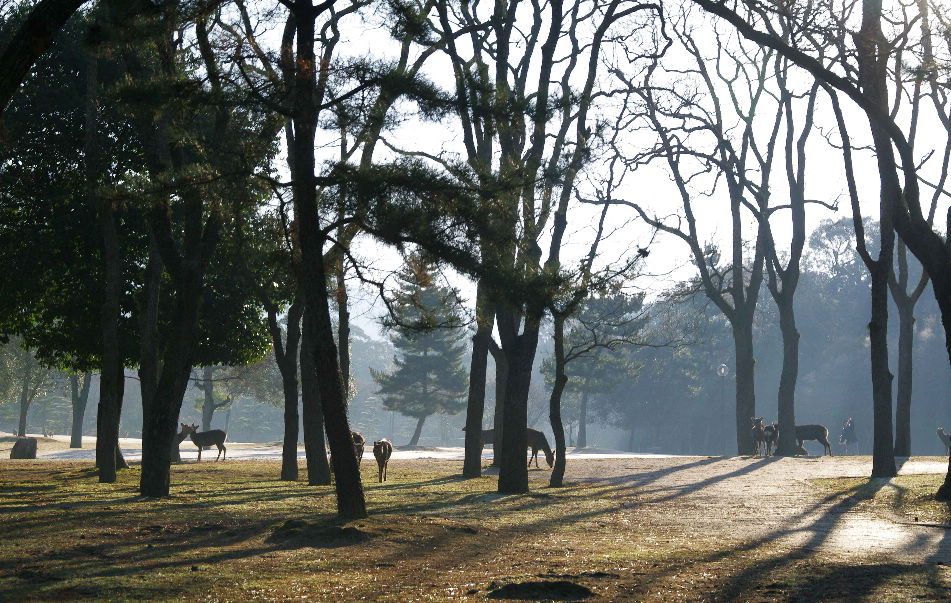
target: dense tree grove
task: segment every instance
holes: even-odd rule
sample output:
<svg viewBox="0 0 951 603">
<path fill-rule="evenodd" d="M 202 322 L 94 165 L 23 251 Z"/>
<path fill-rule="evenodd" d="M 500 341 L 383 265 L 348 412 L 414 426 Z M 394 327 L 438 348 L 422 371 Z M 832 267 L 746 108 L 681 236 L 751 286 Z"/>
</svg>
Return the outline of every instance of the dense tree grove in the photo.
<svg viewBox="0 0 951 603">
<path fill-rule="evenodd" d="M 555 445 L 551 486 L 562 486 L 568 445 L 752 455 L 751 417 L 767 416 L 779 422 L 778 455 L 796 454 L 795 425 L 856 419 L 862 448 L 872 451 L 874 476 L 894 477 L 897 457 L 919 450 L 918 436 L 944 421 L 951 354 L 951 210 L 945 190 L 951 161 L 951 106 L 946 85 L 951 63 L 945 8 L 919 0 L 892 7 L 880 1 L 764 4 L 754 0 L 479 2 L 436 0 L 133 0 L 12 2 L 0 14 L 0 396 L 0 421 L 17 412 L 16 434 L 26 435 L 37 407 L 80 448 L 84 431 L 95 432 L 97 479 L 110 484 L 123 464 L 119 433 L 142 437 L 141 495 L 168 497 L 178 425 L 192 416 L 201 427 L 283 441 L 282 480 L 298 480 L 298 443 L 304 441 L 309 485 L 333 485 L 340 518 L 359 519 L 368 513 L 351 431 L 356 426 L 392 437 L 412 423 L 411 445 L 423 442 L 427 417 L 438 415 L 441 442 L 465 443 L 464 478 L 482 475 L 482 429 L 493 423 L 500 494 L 528 492 L 527 434 L 546 414 Z M 947 481 L 939 495 L 951 500 L 951 456 Z M 381 320 L 390 341 L 372 332 Z"/>
</svg>

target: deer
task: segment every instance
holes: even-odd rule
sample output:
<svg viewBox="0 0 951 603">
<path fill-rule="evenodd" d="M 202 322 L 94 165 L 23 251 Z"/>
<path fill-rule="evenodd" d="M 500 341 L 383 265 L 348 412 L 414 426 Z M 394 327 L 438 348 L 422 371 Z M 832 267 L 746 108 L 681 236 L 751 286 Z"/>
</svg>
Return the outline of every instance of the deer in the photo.
<svg viewBox="0 0 951 603">
<path fill-rule="evenodd" d="M 390 441 L 385 439 L 373 442 L 373 453 L 378 465 L 378 481 L 381 483 L 386 481 L 387 471 L 387 465 L 391 455 L 393 447 Z"/>
<path fill-rule="evenodd" d="M 352 431 L 351 433 L 351 437 L 353 444 L 355 454 L 359 468 L 361 465 L 365 449 L 365 438 L 360 432 Z M 328 461 L 330 466 L 331 472 L 333 472 L 333 465 L 332 454 L 331 454 Z"/>
<path fill-rule="evenodd" d="M 799 449 L 797 453 L 806 453 L 802 443 L 807 440 L 815 440 L 824 446 L 824 453 L 834 457 L 828 438 L 828 430 L 825 426 L 818 424 L 812 424 L 810 425 L 799 425 L 795 426 L 795 435 Z"/>
<path fill-rule="evenodd" d="M 171 452 L 171 462 L 181 462 L 181 458 L 179 448 L 180 444 L 192 433 L 192 427 L 185 423 L 180 423 L 180 432 L 175 435 L 175 440 L 172 445 Z"/>
<path fill-rule="evenodd" d="M 215 429 L 203 432 L 198 432 L 198 424 L 193 424 L 189 427 L 190 431 L 190 438 L 194 444 L 198 447 L 198 463 L 201 459 L 202 447 L 214 445 L 218 448 L 218 457 L 216 457 L 216 461 L 220 459 L 223 460 L 226 458 L 226 448 L 223 444 L 227 434 L 224 431 Z"/>
<path fill-rule="evenodd" d="M 526 428 L 527 438 L 527 447 L 532 448 L 532 454 L 529 458 L 528 464 L 531 465 L 533 458 L 538 468 L 538 450 L 544 451 L 549 468 L 553 467 L 554 455 L 543 432 L 530 428 Z M 489 444 L 495 445 L 495 436 L 494 429 L 481 430 L 481 441 L 482 445 Z"/>
<path fill-rule="evenodd" d="M 768 455 L 768 442 L 762 417 L 751 417 L 751 425 L 752 438 L 754 446 L 754 456 L 759 455 L 761 446 L 761 444 L 764 451 L 764 455 Z"/>
<path fill-rule="evenodd" d="M 779 425 L 776 421 L 763 427 L 764 431 L 766 450 L 766 455 L 768 456 L 772 454 L 774 449 L 778 447 Z"/>
<path fill-rule="evenodd" d="M 943 427 L 937 427 L 937 434 L 939 438 L 946 448 L 951 452 L 951 436 L 945 433 Z"/>
</svg>

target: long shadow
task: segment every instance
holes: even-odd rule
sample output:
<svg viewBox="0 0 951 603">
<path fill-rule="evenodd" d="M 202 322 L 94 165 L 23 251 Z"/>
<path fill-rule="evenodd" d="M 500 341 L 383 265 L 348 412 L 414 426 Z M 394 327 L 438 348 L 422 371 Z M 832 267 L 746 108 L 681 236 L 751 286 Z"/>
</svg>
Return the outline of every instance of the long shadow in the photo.
<svg viewBox="0 0 951 603">
<path fill-rule="evenodd" d="M 814 554 L 817 549 L 825 543 L 842 517 L 860 503 L 864 498 L 872 497 L 886 484 L 886 480 L 870 480 L 871 491 L 865 489 L 863 485 L 852 489 L 848 495 L 843 496 L 837 493 L 829 494 L 791 519 L 786 523 L 797 523 L 825 506 L 830 505 L 808 526 L 778 528 L 737 548 L 725 550 L 708 557 L 705 561 L 713 561 L 755 550 L 781 537 L 800 532 L 811 532 L 811 537 L 803 544 L 797 546 L 788 552 L 749 565 L 742 571 L 730 577 L 722 587 L 720 593 L 723 599 L 730 600 L 741 598 L 750 587 L 763 581 L 763 577 L 776 572 L 802 559 Z M 860 490 L 864 490 L 865 496 L 855 496 Z"/>
</svg>

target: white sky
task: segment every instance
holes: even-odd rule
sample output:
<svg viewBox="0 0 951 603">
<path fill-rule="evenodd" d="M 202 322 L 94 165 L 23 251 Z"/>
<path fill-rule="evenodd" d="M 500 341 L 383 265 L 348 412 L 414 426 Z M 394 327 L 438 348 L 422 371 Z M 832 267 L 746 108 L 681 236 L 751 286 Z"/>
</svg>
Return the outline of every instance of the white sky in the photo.
<svg viewBox="0 0 951 603">
<path fill-rule="evenodd" d="M 828 101 L 821 92 L 816 117 L 817 125 L 809 141 L 807 157 L 806 198 L 838 203 L 840 209 L 835 214 L 814 204 L 807 209 L 808 233 L 821 221 L 851 215 L 841 156 L 823 137 L 824 132 L 836 141 L 835 124 Z M 661 160 L 655 165 L 639 169 L 623 183 L 614 196 L 642 204 L 658 217 L 682 213 L 680 199 Z M 657 292 L 695 274 L 686 245 L 662 233 L 650 248 L 644 276 L 635 286 Z M 461 134 L 452 115 L 437 124 L 410 120 L 385 136 L 398 146 L 434 153 L 462 153 Z M 634 211 L 627 207 L 612 208 L 608 224 L 615 230 L 600 247 L 604 258 L 622 258 L 650 240 L 651 230 L 640 221 L 633 221 Z M 722 190 L 708 198 L 695 197 L 695 210 L 703 239 L 718 243 L 724 251 L 729 248 L 730 223 L 727 199 Z M 361 22 L 352 19 L 354 35 L 344 32 L 347 55 L 391 58 L 393 46 L 377 17 Z M 924 165 L 923 176 L 936 183 L 947 138 L 947 133 L 933 115 L 933 108 L 926 106 L 915 151 L 919 159 L 934 154 Z M 575 261 L 587 252 L 599 208 L 575 205 L 569 213 L 569 232 L 563 254 L 565 263 Z M 864 214 L 877 220 L 878 172 L 872 156 L 868 151 L 855 150 L 856 172 Z M 735 36 L 725 24 L 717 24 L 707 15 L 695 15 L 693 39 L 714 57 L 713 35 L 727 35 L 735 44 Z M 365 259 L 371 258 L 381 274 L 400 264 L 396 252 L 363 237 L 355 251 Z M 372 301 L 373 293 L 354 292 L 354 322 L 372 334 L 376 333 L 375 318 L 383 309 Z M 853 147 L 869 145 L 868 124 L 863 115 L 843 98 Z M 771 189 L 772 203 L 783 203 L 788 197 L 784 159 L 780 154 L 774 161 Z M 425 72 L 433 81 L 450 89 L 453 83 L 447 60 L 437 55 Z M 788 248 L 790 231 L 788 212 L 778 212 L 772 220 L 777 245 Z M 756 116 L 764 137 L 771 128 L 775 106 L 770 100 L 762 104 Z M 624 138 L 630 149 L 651 145 L 653 134 L 634 131 Z M 679 69 L 690 64 L 683 52 L 675 47 L 669 51 L 664 63 Z M 464 278 L 452 279 L 467 297 L 474 293 L 474 285 Z M 933 190 L 922 185 L 922 204 L 927 212 Z M 796 77 L 798 90 L 806 89 L 812 81 L 800 72 Z M 695 183 L 697 191 L 710 188 L 711 178 L 700 178 Z M 579 178 L 579 187 L 585 197 L 593 197 L 584 178 Z M 943 196 L 939 203 L 938 217 L 947 212 L 948 196 Z M 751 216 L 747 216 L 746 233 L 754 235 Z M 907 110 L 898 116 L 901 123 L 907 123 Z M 797 118 L 801 122 L 804 103 L 800 103 Z M 623 63 L 611 56 L 607 57 L 620 67 Z M 592 166 L 592 174 L 597 174 L 597 166 Z M 385 151 L 376 158 L 386 159 Z"/>
</svg>

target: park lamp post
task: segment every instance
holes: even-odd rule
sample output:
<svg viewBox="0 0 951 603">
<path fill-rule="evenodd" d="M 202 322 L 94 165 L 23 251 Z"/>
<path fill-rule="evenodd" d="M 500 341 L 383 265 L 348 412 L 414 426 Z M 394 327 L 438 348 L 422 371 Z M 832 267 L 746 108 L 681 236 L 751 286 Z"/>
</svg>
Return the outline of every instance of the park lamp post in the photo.
<svg viewBox="0 0 951 603">
<path fill-rule="evenodd" d="M 721 421 L 726 415 L 725 383 L 730 372 L 729 366 L 722 362 L 716 369 L 716 373 L 720 378 Z M 723 455 L 727 456 L 729 452 L 728 436 L 727 438 L 729 429 L 725 429 L 722 435 L 721 440 Z"/>
</svg>

